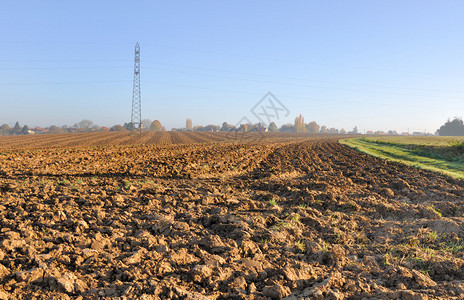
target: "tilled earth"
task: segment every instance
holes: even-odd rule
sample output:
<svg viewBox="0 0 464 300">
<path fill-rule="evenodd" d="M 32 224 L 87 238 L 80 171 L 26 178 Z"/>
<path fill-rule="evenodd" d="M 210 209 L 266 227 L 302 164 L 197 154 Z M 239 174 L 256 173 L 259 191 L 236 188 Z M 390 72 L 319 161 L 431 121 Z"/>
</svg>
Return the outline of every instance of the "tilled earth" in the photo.
<svg viewBox="0 0 464 300">
<path fill-rule="evenodd" d="M 464 299 L 464 272 L 463 181 L 381 160 L 357 152 L 337 143 L 336 139 L 309 137 L 305 139 L 265 139 L 258 141 L 191 145 L 81 147 L 0 151 L 0 299 L 167 299 L 353 299 Z"/>
</svg>

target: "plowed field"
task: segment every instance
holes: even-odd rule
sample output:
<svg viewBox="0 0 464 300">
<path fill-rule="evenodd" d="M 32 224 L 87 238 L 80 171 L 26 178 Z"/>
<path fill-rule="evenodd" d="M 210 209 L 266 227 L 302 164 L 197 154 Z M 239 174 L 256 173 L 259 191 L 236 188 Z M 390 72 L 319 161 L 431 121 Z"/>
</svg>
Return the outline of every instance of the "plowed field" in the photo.
<svg viewBox="0 0 464 300">
<path fill-rule="evenodd" d="M 302 298 L 317 299 L 462 299 L 464 295 L 464 230 L 463 181 L 371 157 L 337 143 L 337 138 L 303 135 L 260 135 L 232 138 L 226 134 L 166 133 L 138 136 L 116 133 L 0 138 L 0 299 L 99 299 L 103 298 L 138 299 L 298 299 Z"/>
<path fill-rule="evenodd" d="M 81 147 L 85 146 L 90 147 L 96 146 L 145 145 L 168 145 L 187 144 L 229 142 L 247 142 L 265 139 L 273 139 L 284 138 L 288 139 L 289 134 L 275 133 L 252 133 L 216 132 L 170 132 L 143 132 L 141 137 L 137 132 L 133 134 L 126 132 L 110 132 L 88 133 L 58 134 L 37 135 L 23 136 L 0 136 L 0 148 L 10 149 L 51 148 Z M 294 138 L 303 138 L 308 136 L 303 134 L 290 134 Z"/>
</svg>

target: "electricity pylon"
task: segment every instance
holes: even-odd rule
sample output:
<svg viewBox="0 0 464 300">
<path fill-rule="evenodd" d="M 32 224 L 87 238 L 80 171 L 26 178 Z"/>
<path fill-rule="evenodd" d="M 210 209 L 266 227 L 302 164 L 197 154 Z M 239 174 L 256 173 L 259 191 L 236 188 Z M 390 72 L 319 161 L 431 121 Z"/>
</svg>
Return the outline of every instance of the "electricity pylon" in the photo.
<svg viewBox="0 0 464 300">
<path fill-rule="evenodd" d="M 138 128 L 140 131 L 140 135 L 142 134 L 141 105 L 140 77 L 140 47 L 138 43 L 135 46 L 135 51 L 134 74 L 133 88 L 132 105 L 132 110 L 131 117 L 132 129 L 133 131 Z"/>
</svg>

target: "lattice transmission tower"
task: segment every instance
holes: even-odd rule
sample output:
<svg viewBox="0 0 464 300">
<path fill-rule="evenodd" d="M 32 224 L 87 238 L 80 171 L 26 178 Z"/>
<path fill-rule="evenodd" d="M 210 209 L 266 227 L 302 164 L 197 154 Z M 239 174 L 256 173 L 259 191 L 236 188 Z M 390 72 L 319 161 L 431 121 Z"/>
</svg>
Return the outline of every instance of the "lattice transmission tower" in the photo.
<svg viewBox="0 0 464 300">
<path fill-rule="evenodd" d="M 133 131 L 139 128 L 140 134 L 142 134 L 141 103 L 140 79 L 140 47 L 138 43 L 136 43 L 135 48 L 134 76 L 133 85 L 132 107 L 131 120 Z"/>
</svg>

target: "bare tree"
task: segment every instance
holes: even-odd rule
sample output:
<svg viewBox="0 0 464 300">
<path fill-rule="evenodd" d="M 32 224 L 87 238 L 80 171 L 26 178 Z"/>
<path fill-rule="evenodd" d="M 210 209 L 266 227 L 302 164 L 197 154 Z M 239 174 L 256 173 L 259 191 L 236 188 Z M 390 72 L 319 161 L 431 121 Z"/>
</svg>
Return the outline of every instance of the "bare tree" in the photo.
<svg viewBox="0 0 464 300">
<path fill-rule="evenodd" d="M 149 130 L 152 122 L 150 119 L 144 119 L 140 122 L 142 123 L 142 128 L 145 130 Z"/>
<path fill-rule="evenodd" d="M 73 127 L 87 131 L 91 129 L 94 125 L 92 121 L 84 119 L 78 123 L 74 124 Z"/>
</svg>

